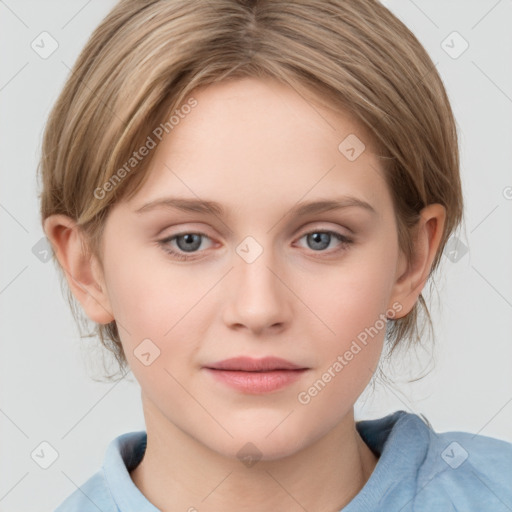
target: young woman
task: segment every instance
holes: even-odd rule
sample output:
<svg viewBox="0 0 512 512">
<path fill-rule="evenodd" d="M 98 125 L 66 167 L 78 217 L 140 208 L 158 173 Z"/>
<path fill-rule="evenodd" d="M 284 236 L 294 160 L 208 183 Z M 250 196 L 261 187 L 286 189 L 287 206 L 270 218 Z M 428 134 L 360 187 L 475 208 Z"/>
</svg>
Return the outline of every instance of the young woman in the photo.
<svg viewBox="0 0 512 512">
<path fill-rule="evenodd" d="M 420 417 L 400 410 L 381 419 L 354 422 L 354 404 L 377 370 L 383 349 L 417 342 L 422 313 L 429 315 L 421 292 L 438 265 L 445 244 L 463 218 L 456 125 L 443 84 L 429 56 L 411 32 L 381 4 L 373 0 L 236 1 L 128 0 L 120 1 L 91 36 L 53 110 L 46 128 L 41 163 L 43 225 L 71 292 L 123 369 L 130 368 L 141 387 L 146 431 L 126 433 L 111 441 L 102 468 L 58 507 L 58 512 L 85 511 L 333 511 L 503 511 L 512 509 L 512 445 L 496 439 L 459 432 L 437 433 Z"/>
</svg>

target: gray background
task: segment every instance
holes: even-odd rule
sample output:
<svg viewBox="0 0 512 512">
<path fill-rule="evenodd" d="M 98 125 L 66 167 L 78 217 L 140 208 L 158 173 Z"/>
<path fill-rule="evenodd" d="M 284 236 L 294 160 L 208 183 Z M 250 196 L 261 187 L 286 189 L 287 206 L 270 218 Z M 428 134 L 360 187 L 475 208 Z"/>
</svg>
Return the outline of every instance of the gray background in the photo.
<svg viewBox="0 0 512 512">
<path fill-rule="evenodd" d="M 53 1 L 0 0 L 0 230 L 2 237 L 0 274 L 1 352 L 0 423 L 2 434 L 0 512 L 52 510 L 100 467 L 107 444 L 122 432 L 144 429 L 139 387 L 131 375 L 117 384 L 94 382 L 100 375 L 96 340 L 80 339 L 52 264 L 41 261 L 33 251 L 44 235 L 40 226 L 36 171 L 44 122 L 78 54 L 95 27 L 114 4 L 113 0 Z M 462 430 L 512 441 L 512 57 L 512 0 L 389 0 L 384 2 L 416 35 L 426 47 L 444 80 L 455 112 L 461 141 L 462 176 L 466 207 L 465 228 L 459 239 L 470 250 L 455 262 L 444 256 L 438 279 L 439 301 L 434 293 L 431 309 L 438 338 L 434 355 L 421 350 L 398 359 L 386 371 L 397 383 L 393 386 L 380 384 L 373 395 L 367 390 L 356 405 L 356 419 L 379 417 L 398 409 L 424 414 L 437 431 Z M 58 452 L 58 459 L 47 469 L 42 469 L 30 455 L 45 440 Z M 30 46 L 46 30 L 60 45 L 53 54 L 44 60 Z M 465 52 L 453 59 L 462 48 L 462 40 L 449 36 L 455 30 L 470 44 Z M 430 373 L 419 382 L 407 384 L 407 380 L 429 369 Z"/>
</svg>

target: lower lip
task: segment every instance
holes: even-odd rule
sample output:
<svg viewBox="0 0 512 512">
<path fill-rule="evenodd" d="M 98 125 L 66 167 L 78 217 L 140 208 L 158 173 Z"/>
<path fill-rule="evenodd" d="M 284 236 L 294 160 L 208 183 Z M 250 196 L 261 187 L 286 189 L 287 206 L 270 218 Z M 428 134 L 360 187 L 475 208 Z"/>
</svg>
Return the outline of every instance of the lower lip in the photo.
<svg viewBox="0 0 512 512">
<path fill-rule="evenodd" d="M 213 377 L 238 390 L 247 393 L 261 394 L 271 392 L 282 388 L 291 384 L 299 379 L 308 369 L 292 370 L 280 370 L 261 372 L 238 371 L 218 370 L 205 368 Z"/>
</svg>

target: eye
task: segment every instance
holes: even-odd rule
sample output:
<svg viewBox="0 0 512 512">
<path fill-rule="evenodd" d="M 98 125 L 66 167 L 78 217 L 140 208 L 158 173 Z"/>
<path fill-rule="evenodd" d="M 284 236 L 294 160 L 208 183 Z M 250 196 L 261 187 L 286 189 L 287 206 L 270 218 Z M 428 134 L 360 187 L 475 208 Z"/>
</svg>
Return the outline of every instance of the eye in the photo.
<svg viewBox="0 0 512 512">
<path fill-rule="evenodd" d="M 174 258 L 181 261 L 186 261 L 196 259 L 194 255 L 202 245 L 202 239 L 211 239 L 203 233 L 186 232 L 170 236 L 157 242 L 166 253 L 170 254 Z M 314 252 L 326 252 L 325 250 L 330 244 L 334 240 L 338 241 L 339 247 L 330 252 L 336 252 L 346 249 L 352 243 L 352 240 L 338 232 L 327 230 L 316 230 L 305 233 L 301 236 L 299 240 L 306 238 L 307 242 L 311 247 Z M 175 242 L 177 249 L 173 248 L 172 242 Z"/>
<path fill-rule="evenodd" d="M 329 246 L 333 239 L 339 241 L 339 247 L 330 252 L 346 249 L 352 242 L 352 240 L 338 232 L 329 230 L 314 230 L 302 235 L 300 239 L 306 238 L 306 243 L 316 252 L 326 252 L 325 249 Z"/>
<path fill-rule="evenodd" d="M 194 253 L 201 245 L 201 238 L 209 238 L 206 234 L 200 233 L 186 232 L 168 237 L 158 242 L 161 246 L 163 250 L 177 259 L 183 261 L 189 260 L 194 258 L 193 256 L 189 256 L 185 253 Z M 176 241 L 178 251 L 172 248 L 170 243 Z"/>
</svg>

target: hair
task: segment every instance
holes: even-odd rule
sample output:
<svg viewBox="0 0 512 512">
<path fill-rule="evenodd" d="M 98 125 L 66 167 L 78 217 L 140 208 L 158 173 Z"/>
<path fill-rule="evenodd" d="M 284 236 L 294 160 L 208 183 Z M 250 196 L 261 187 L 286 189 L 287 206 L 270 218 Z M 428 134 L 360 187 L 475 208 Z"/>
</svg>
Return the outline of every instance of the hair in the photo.
<svg viewBox="0 0 512 512">
<path fill-rule="evenodd" d="M 414 254 L 414 232 L 422 207 L 437 202 L 446 208 L 444 231 L 428 277 L 437 269 L 445 244 L 462 219 L 463 209 L 456 125 L 447 94 L 433 62 L 413 33 L 378 0 L 208 0 L 120 0 L 94 31 L 77 60 L 49 116 L 43 136 L 41 160 L 38 169 L 42 177 L 41 221 L 56 213 L 73 218 L 88 242 L 82 248 L 101 262 L 102 232 L 110 209 L 118 200 L 131 198 L 144 184 L 153 153 L 133 164 L 133 152 L 146 144 L 157 126 L 173 129 L 168 117 L 179 109 L 197 88 L 220 81 L 249 77 L 275 79 L 309 95 L 327 108 L 347 113 L 368 135 L 379 156 L 393 201 L 399 244 L 409 262 Z M 414 307 L 405 317 L 389 320 L 385 337 L 392 351 L 399 345 L 420 343 L 420 308 L 432 330 L 432 321 L 422 293 Z M 105 325 L 95 324 L 93 333 L 114 356 L 122 371 L 128 367 L 115 320 Z M 78 324 L 80 311 L 68 286 L 69 303 Z"/>
</svg>

